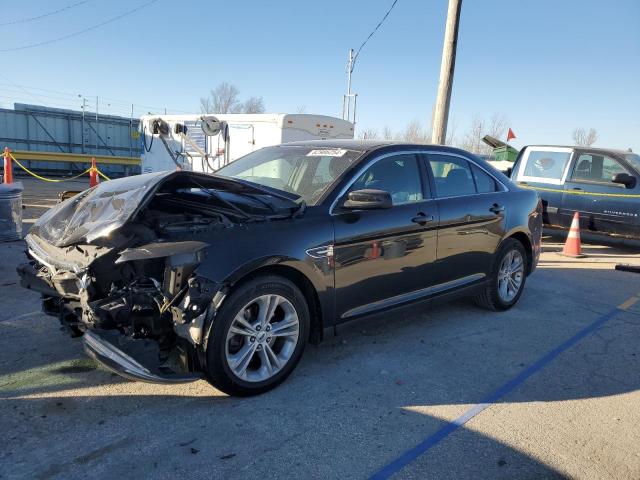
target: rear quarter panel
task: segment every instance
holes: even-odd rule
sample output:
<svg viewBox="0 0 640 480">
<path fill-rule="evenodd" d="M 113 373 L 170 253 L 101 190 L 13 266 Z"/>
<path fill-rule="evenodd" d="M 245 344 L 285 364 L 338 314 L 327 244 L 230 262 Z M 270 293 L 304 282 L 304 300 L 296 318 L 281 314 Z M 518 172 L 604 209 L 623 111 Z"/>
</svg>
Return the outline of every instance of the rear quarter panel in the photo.
<svg viewBox="0 0 640 480">
<path fill-rule="evenodd" d="M 525 234 L 529 240 L 531 247 L 531 271 L 533 271 L 537 265 L 541 250 L 541 242 L 543 226 L 542 210 L 540 198 L 535 191 L 516 187 L 512 187 L 510 194 L 510 201 L 507 207 L 507 230 L 504 238 L 512 237 L 517 234 Z"/>
</svg>

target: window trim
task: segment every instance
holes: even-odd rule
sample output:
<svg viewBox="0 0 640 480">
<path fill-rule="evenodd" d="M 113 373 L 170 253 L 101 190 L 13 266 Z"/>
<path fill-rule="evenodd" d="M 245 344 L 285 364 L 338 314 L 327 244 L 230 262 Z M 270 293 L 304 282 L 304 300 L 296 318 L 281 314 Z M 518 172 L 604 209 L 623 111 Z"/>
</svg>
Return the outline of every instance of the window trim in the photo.
<svg viewBox="0 0 640 480">
<path fill-rule="evenodd" d="M 576 157 L 571 170 L 571 174 L 567 181 L 574 183 L 587 184 L 626 189 L 625 185 L 621 184 L 617 184 L 610 181 L 598 180 L 575 179 L 574 176 L 581 155 L 589 155 L 593 156 L 596 155 L 611 159 L 621 166 L 628 175 L 631 175 L 627 166 L 626 166 L 618 159 L 609 154 L 605 153 L 595 152 L 587 150 L 582 151 L 576 151 L 575 154 Z"/>
<path fill-rule="evenodd" d="M 390 156 L 406 154 L 411 154 L 415 155 L 418 162 L 418 167 L 422 177 L 421 182 L 428 181 L 429 185 L 430 195 L 426 198 L 423 185 L 423 202 L 447 198 L 468 197 L 474 195 L 483 195 L 507 192 L 510 191 L 506 185 L 483 166 L 478 163 L 474 159 L 457 153 L 439 150 L 428 149 L 420 150 L 400 150 L 383 154 L 372 158 L 354 172 L 351 178 L 339 192 L 330 205 L 329 210 L 329 215 L 334 215 L 339 201 L 344 196 L 359 177 L 369 168 L 379 161 Z M 433 176 L 430 165 L 421 166 L 420 158 L 423 154 L 428 163 L 428 154 L 437 154 L 448 155 L 460 158 L 469 162 L 475 165 L 494 179 L 501 190 L 494 192 L 477 193 L 448 197 L 437 197 L 432 180 Z M 423 178 L 426 172 L 427 178 Z M 416 204 L 422 202 L 411 202 Z M 410 204 L 406 203 L 401 206 Z"/>
<path fill-rule="evenodd" d="M 575 149 L 564 147 L 528 147 L 520 162 L 516 179 L 519 182 L 526 182 L 543 183 L 555 185 L 563 185 L 566 181 L 574 159 Z M 524 174 L 531 152 L 544 152 L 569 153 L 569 157 L 564 169 L 563 173 L 560 179 L 540 177 L 528 176 Z"/>
</svg>

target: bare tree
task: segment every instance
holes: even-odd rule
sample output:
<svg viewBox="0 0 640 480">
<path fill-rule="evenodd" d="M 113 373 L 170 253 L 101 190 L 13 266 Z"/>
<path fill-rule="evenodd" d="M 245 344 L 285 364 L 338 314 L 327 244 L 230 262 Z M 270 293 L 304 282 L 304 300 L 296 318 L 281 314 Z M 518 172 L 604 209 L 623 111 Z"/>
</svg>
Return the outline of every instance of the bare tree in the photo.
<svg viewBox="0 0 640 480">
<path fill-rule="evenodd" d="M 485 130 L 485 124 L 483 119 L 477 114 L 472 120 L 470 127 L 464 137 L 462 144 L 462 148 L 473 153 L 485 153 L 482 151 L 482 141 L 483 133 Z"/>
<path fill-rule="evenodd" d="M 252 96 L 242 103 L 239 98 L 239 91 L 237 87 L 224 81 L 214 89 L 210 91 L 210 96 L 200 98 L 200 106 L 202 113 L 217 113 L 221 114 L 236 113 L 263 113 L 265 110 L 263 98 Z"/>
<path fill-rule="evenodd" d="M 508 120 L 506 116 L 500 113 L 494 113 L 491 118 L 490 118 L 484 135 L 489 135 L 495 138 L 500 139 L 505 133 L 508 127 Z"/>
<path fill-rule="evenodd" d="M 492 148 L 484 143 L 482 139 L 486 134 L 499 139 L 504 135 L 508 125 L 508 120 L 506 116 L 500 113 L 494 113 L 488 121 L 479 115 L 475 115 L 472 121 L 469 129 L 466 133 L 461 143 L 462 148 L 473 153 L 488 155 L 492 153 Z"/>
<path fill-rule="evenodd" d="M 368 139 L 377 139 L 379 138 L 377 130 L 372 128 L 368 128 L 359 131 L 357 137 L 359 139 L 365 140 Z"/>
<path fill-rule="evenodd" d="M 454 120 L 450 119 L 449 124 L 447 130 L 447 134 L 445 142 L 445 145 L 450 146 L 455 146 L 457 142 L 456 134 L 457 130 L 457 122 Z"/>
<path fill-rule="evenodd" d="M 305 114 L 306 112 L 306 105 L 301 105 L 296 108 L 296 112 L 299 114 Z"/>
<path fill-rule="evenodd" d="M 590 128 L 588 132 L 583 128 L 576 128 L 573 133 L 573 139 L 576 146 L 590 146 L 594 144 L 598 139 L 598 133 L 596 129 Z"/>
<path fill-rule="evenodd" d="M 207 113 L 212 112 L 214 111 L 212 99 L 209 97 L 201 97 L 200 100 L 200 107 L 201 113 Z"/>
<path fill-rule="evenodd" d="M 415 143 L 428 143 L 431 137 L 430 133 L 425 130 L 420 122 L 416 118 L 407 124 L 407 125 L 402 135 L 402 139 L 405 141 Z"/>
<path fill-rule="evenodd" d="M 382 131 L 382 138 L 386 140 L 392 140 L 394 139 L 394 135 L 392 129 L 387 125 L 386 124 Z"/>
<path fill-rule="evenodd" d="M 241 109 L 242 113 L 248 113 L 246 114 L 255 113 L 264 113 L 265 109 L 264 104 L 262 97 L 258 97 L 252 96 L 244 102 Z"/>
</svg>

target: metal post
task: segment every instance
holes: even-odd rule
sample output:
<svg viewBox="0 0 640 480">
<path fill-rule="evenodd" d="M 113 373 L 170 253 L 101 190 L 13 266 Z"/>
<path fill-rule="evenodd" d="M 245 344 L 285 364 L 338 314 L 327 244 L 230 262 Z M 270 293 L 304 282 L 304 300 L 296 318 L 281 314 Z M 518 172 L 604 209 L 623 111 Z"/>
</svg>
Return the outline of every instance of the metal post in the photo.
<svg viewBox="0 0 640 480">
<path fill-rule="evenodd" d="M 78 96 L 82 96 L 83 103 L 82 106 L 82 126 L 81 131 L 82 149 L 81 147 L 82 154 L 85 154 L 85 120 L 86 102 L 86 98 L 83 97 L 85 96 L 80 95 Z"/>
<path fill-rule="evenodd" d="M 444 41 L 438 92 L 433 116 L 432 133 L 432 143 L 437 144 L 445 144 L 452 86 L 453 82 L 457 41 L 462 0 L 449 0 L 448 10 Z"/>
<path fill-rule="evenodd" d="M 132 132 L 133 118 L 133 114 L 134 106 L 132 103 L 131 108 L 130 124 L 129 135 L 129 156 L 131 157 L 133 156 L 132 147 Z"/>
<path fill-rule="evenodd" d="M 98 96 L 96 96 L 96 108 L 95 121 L 96 125 L 95 130 L 96 135 L 95 148 L 95 154 L 97 155 L 99 154 L 98 147 L 98 139 L 99 123 L 98 112 L 99 104 L 98 106 L 99 99 L 98 101 Z"/>
</svg>

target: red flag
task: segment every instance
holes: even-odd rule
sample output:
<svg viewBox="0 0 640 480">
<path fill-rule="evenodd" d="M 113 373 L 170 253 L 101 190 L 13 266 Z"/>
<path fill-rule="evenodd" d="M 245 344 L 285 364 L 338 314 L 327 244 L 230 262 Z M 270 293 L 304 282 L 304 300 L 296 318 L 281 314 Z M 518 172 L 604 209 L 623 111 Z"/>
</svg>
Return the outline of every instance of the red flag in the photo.
<svg viewBox="0 0 640 480">
<path fill-rule="evenodd" d="M 509 128 L 507 136 L 507 142 L 511 140 L 516 138 L 515 134 L 514 133 L 511 128 Z"/>
</svg>

